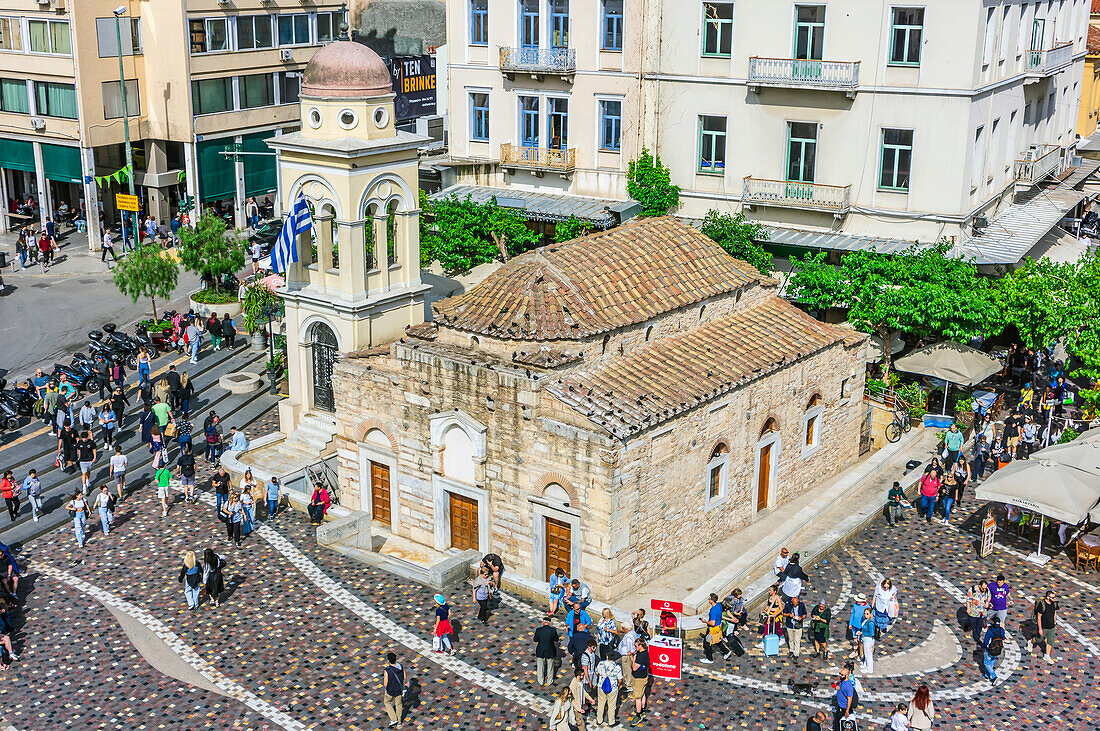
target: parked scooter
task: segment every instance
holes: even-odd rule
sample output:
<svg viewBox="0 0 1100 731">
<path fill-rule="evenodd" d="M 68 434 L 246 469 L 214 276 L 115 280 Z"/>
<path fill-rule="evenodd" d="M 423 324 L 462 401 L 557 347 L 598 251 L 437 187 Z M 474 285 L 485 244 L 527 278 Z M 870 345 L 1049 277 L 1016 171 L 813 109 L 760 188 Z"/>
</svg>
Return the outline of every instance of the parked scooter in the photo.
<svg viewBox="0 0 1100 731">
<path fill-rule="evenodd" d="M 17 411 L 8 403 L 6 399 L 0 398 L 0 426 L 7 430 L 14 430 L 19 428 L 21 420 Z"/>
<path fill-rule="evenodd" d="M 37 399 L 34 391 L 28 382 L 15 383 L 11 388 L 7 390 L 7 383 L 5 379 L 0 378 L 0 399 L 4 401 L 21 416 L 30 417 L 34 415 L 34 404 Z"/>
<path fill-rule="evenodd" d="M 137 370 L 137 358 L 136 351 L 130 352 L 118 346 L 114 340 L 107 341 L 99 331 L 92 331 L 88 333 L 90 339 L 89 349 L 93 355 L 102 355 L 109 361 L 116 361 L 123 362 L 131 370 Z"/>
<path fill-rule="evenodd" d="M 54 363 L 54 370 L 50 377 L 59 380 L 60 374 L 64 373 L 69 381 L 81 391 L 90 392 L 97 390 L 99 386 L 98 377 L 94 370 L 88 370 L 78 362 L 66 365 L 58 363 Z"/>
</svg>

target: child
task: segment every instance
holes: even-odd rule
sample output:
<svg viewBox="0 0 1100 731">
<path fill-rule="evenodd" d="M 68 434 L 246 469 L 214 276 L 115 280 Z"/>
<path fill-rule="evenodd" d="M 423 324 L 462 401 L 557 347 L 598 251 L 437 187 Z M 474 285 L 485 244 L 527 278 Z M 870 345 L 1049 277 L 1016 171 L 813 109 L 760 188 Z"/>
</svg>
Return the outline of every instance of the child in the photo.
<svg viewBox="0 0 1100 731">
<path fill-rule="evenodd" d="M 890 719 L 889 731 L 907 731 L 910 727 L 909 720 L 907 714 L 907 704 L 902 703 L 897 705 L 896 709 Z"/>
</svg>

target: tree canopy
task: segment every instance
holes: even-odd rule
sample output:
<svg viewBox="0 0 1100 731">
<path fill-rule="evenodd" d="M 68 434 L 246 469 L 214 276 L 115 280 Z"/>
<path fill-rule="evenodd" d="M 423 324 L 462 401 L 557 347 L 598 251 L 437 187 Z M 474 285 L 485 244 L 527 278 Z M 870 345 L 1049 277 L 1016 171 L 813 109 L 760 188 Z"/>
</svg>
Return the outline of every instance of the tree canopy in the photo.
<svg viewBox="0 0 1100 731">
<path fill-rule="evenodd" d="M 554 237 L 555 243 L 560 243 L 584 236 L 595 228 L 590 222 L 579 219 L 572 215 L 566 220 L 556 224 Z"/>
<path fill-rule="evenodd" d="M 511 257 L 539 245 L 540 239 L 538 234 L 529 229 L 524 218 L 513 211 L 499 206 L 494 198 L 485 204 L 476 203 L 468 195 L 464 200 L 454 196 L 430 203 L 424 195 L 421 200 L 420 232 L 421 265 L 426 266 L 437 259 L 448 275 L 462 274 L 480 264 L 500 258 L 502 246 Z"/>
<path fill-rule="evenodd" d="M 669 169 L 661 163 L 660 158 L 652 154 L 644 147 L 638 159 L 629 162 L 627 174 L 627 190 L 631 198 L 643 205 L 640 216 L 660 216 L 666 214 L 679 203 L 680 188 L 672 183 Z"/>
<path fill-rule="evenodd" d="M 168 299 L 176 287 L 179 266 L 170 254 L 155 244 L 145 244 L 132 251 L 116 264 L 113 276 L 116 286 L 122 294 L 130 297 L 135 304 L 142 298 L 149 298 L 152 303 L 153 322 L 158 320 L 156 299 Z"/>
<path fill-rule="evenodd" d="M 769 275 L 773 272 L 773 256 L 757 242 L 768 239 L 766 228 L 760 223 L 747 220 L 741 211 L 735 214 L 721 213 L 713 209 L 707 213 L 699 229 L 733 256 L 751 264 L 762 274 Z"/>
<path fill-rule="evenodd" d="M 182 227 L 179 232 L 180 242 L 178 249 L 181 264 L 186 269 L 212 281 L 214 290 L 217 291 L 224 277 L 236 273 L 244 267 L 248 241 L 234 232 L 227 235 L 226 223 L 214 213 L 208 212 L 201 217 L 194 228 Z"/>
</svg>

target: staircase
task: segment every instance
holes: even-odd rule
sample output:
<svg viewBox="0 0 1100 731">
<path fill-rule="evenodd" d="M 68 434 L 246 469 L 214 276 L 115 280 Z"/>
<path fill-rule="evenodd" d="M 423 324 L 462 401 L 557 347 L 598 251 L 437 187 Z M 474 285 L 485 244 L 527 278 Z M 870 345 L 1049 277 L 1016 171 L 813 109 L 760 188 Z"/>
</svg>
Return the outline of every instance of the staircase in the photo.
<svg viewBox="0 0 1100 731">
<path fill-rule="evenodd" d="M 333 439 L 337 429 L 335 418 L 330 416 L 311 413 L 303 416 L 297 427 L 279 446 L 279 452 L 285 456 L 286 461 L 302 465 L 314 462 L 327 451 Z"/>
<path fill-rule="evenodd" d="M 312 484 L 306 469 L 312 469 L 321 480 L 333 486 L 336 482 L 335 472 L 334 437 L 337 429 L 334 416 L 310 413 L 303 416 L 295 430 L 285 439 L 278 435 L 256 439 L 251 448 L 240 454 L 229 453 L 223 457 L 223 462 L 232 474 L 237 475 L 250 468 L 258 480 L 265 482 L 273 476 L 278 476 L 285 489 L 301 491 L 308 495 Z"/>
</svg>

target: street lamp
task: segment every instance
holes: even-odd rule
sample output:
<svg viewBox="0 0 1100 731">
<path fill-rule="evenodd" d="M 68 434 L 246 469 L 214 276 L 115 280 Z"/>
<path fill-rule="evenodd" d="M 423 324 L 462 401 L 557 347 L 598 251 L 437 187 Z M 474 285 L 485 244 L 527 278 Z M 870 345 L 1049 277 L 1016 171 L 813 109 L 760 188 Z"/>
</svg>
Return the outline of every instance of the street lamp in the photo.
<svg viewBox="0 0 1100 731">
<path fill-rule="evenodd" d="M 269 303 L 265 307 L 264 312 L 267 320 L 268 330 L 269 354 L 269 393 L 276 396 L 278 392 L 276 381 L 276 370 L 274 346 L 273 321 L 277 310 L 276 306 Z"/>
<path fill-rule="evenodd" d="M 120 6 L 112 11 L 115 18 L 120 87 L 124 126 L 125 148 L 126 163 L 128 172 L 127 176 L 129 193 L 131 196 L 135 195 L 133 160 L 133 155 L 128 122 L 128 108 L 126 92 L 121 39 L 120 19 L 127 11 L 126 6 Z M 131 227 L 134 237 L 134 249 L 138 244 L 137 220 L 131 220 Z M 126 248 L 126 243 L 123 239 L 123 252 Z M 129 217 L 129 212 L 125 212 L 124 219 Z M 125 225 L 123 233 L 125 238 Z"/>
</svg>

